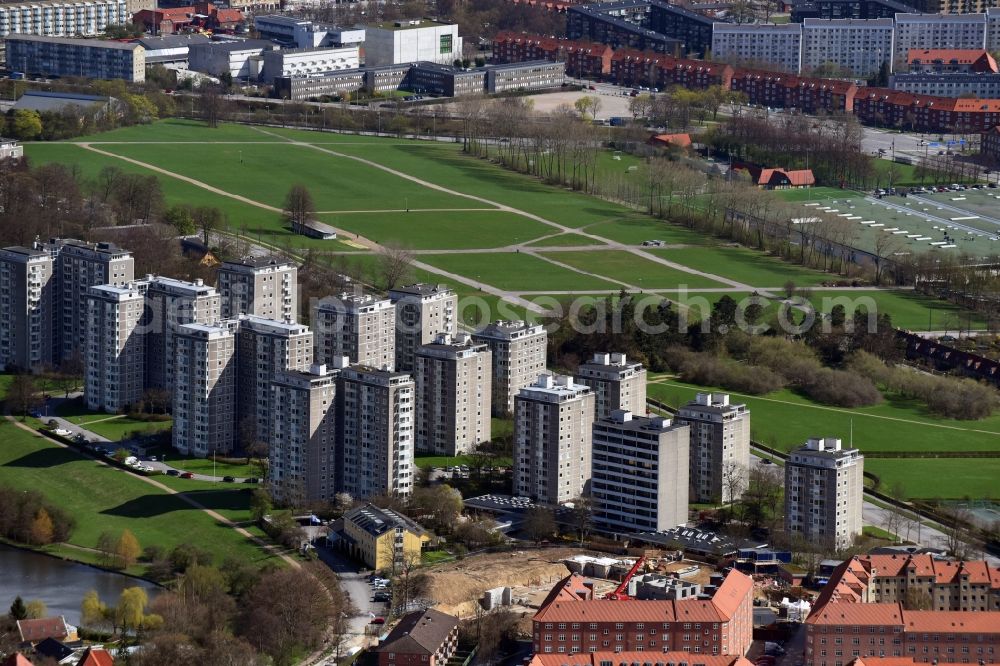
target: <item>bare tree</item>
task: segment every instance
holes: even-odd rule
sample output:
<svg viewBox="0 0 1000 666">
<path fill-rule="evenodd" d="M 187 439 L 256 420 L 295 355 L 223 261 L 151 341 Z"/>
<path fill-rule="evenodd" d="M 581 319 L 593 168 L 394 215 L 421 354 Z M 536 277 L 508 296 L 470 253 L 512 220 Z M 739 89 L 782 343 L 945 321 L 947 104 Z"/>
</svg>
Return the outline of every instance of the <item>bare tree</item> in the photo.
<svg viewBox="0 0 1000 666">
<path fill-rule="evenodd" d="M 204 84 L 199 88 L 198 103 L 198 109 L 202 118 L 210 128 L 217 128 L 224 109 L 225 102 L 220 88 L 215 85 Z"/>
<path fill-rule="evenodd" d="M 286 196 L 283 210 L 286 216 L 294 227 L 303 225 L 309 221 L 310 217 L 314 214 L 316 209 L 312 195 L 306 186 L 300 183 L 296 183 L 291 187 Z"/>
<path fill-rule="evenodd" d="M 377 253 L 378 261 L 378 279 L 381 287 L 386 290 L 390 290 L 404 283 L 413 277 L 413 253 L 409 250 L 395 244 L 388 244 L 379 248 Z"/>
<path fill-rule="evenodd" d="M 888 258 L 897 252 L 901 247 L 901 243 L 896 235 L 885 233 L 879 233 L 875 239 L 872 248 L 872 260 L 875 270 L 874 277 L 874 281 L 876 285 L 880 284 L 883 276 Z"/>
<path fill-rule="evenodd" d="M 9 386 L 6 399 L 12 412 L 21 415 L 23 421 L 29 412 L 41 404 L 41 399 L 35 378 L 29 374 L 17 374 Z"/>
</svg>

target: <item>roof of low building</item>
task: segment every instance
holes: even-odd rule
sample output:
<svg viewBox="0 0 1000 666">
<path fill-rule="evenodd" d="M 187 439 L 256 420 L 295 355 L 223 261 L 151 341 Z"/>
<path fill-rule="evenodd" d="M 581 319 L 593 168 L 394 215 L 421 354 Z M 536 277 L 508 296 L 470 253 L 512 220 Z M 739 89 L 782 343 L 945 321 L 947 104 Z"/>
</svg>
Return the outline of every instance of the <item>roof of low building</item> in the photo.
<svg viewBox="0 0 1000 666">
<path fill-rule="evenodd" d="M 383 641 L 376 651 L 409 654 L 435 654 L 459 623 L 458 618 L 433 609 L 428 609 L 424 611 L 411 613 L 403 617 L 397 625 Z"/>
<path fill-rule="evenodd" d="M 668 652 L 664 653 L 642 652 L 598 652 L 594 653 L 558 654 L 535 654 L 528 666 L 597 666 L 608 661 L 614 666 L 659 666 L 670 663 L 685 663 L 691 666 L 751 666 L 753 662 L 742 656 L 694 654 L 689 652 Z"/>
<path fill-rule="evenodd" d="M 76 666 L 113 666 L 114 660 L 110 652 L 102 648 L 91 647 L 86 649 L 80 659 Z"/>
<path fill-rule="evenodd" d="M 17 626 L 23 642 L 38 642 L 48 638 L 62 639 L 68 637 L 68 628 L 63 616 L 56 616 L 47 618 L 22 620 L 17 622 Z"/>
<path fill-rule="evenodd" d="M 53 638 L 46 638 L 37 644 L 34 649 L 37 655 L 51 658 L 58 662 L 73 654 L 73 650 L 61 642 Z"/>
<path fill-rule="evenodd" d="M 84 107 L 103 106 L 111 102 L 109 97 L 71 93 L 65 93 L 41 91 L 26 91 L 17 101 L 14 105 L 14 109 L 24 109 L 40 111 L 57 111 L 70 106 Z"/>
<path fill-rule="evenodd" d="M 383 509 L 371 504 L 353 509 L 344 515 L 345 522 L 350 522 L 374 536 L 379 536 L 397 527 L 402 527 L 421 535 L 426 531 L 415 522 L 408 518 L 389 509 Z"/>
</svg>

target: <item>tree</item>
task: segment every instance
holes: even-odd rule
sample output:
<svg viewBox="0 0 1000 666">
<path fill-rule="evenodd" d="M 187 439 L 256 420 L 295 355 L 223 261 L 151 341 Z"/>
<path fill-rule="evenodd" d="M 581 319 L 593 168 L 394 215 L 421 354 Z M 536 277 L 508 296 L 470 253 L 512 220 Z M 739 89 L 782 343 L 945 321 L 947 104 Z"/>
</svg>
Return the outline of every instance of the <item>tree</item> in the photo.
<svg viewBox="0 0 1000 666">
<path fill-rule="evenodd" d="M 601 102 L 599 98 L 595 96 L 583 96 L 574 101 L 574 108 L 580 115 L 580 116 L 585 118 L 588 113 L 591 114 L 592 119 L 595 119 L 601 108 Z"/>
<path fill-rule="evenodd" d="M 255 488 L 251 495 L 250 504 L 251 514 L 255 521 L 259 521 L 271 511 L 273 507 L 272 499 L 264 488 Z"/>
<path fill-rule="evenodd" d="M 155 621 L 144 613 L 148 602 L 148 594 L 140 587 L 130 587 L 122 591 L 115 609 L 115 622 L 121 629 L 124 637 L 147 626 L 147 620 Z"/>
<path fill-rule="evenodd" d="M 413 271 L 413 255 L 411 251 L 400 246 L 389 244 L 380 247 L 377 253 L 378 261 L 378 277 L 380 286 L 386 290 L 390 290 L 404 283 L 411 278 Z"/>
<path fill-rule="evenodd" d="M 14 111 L 8 122 L 8 132 L 15 138 L 22 140 L 30 140 L 39 136 L 42 132 L 43 127 L 40 114 L 37 111 L 25 109 L 19 109 Z"/>
<path fill-rule="evenodd" d="M 240 634 L 247 637 L 264 652 L 270 655 L 278 666 L 290 664 L 295 656 L 311 649 L 320 643 L 328 626 L 333 609 L 330 596 L 317 582 L 315 578 L 290 569 L 282 569 L 264 575 L 247 595 L 242 606 L 244 610 L 242 618 L 238 625 Z"/>
<path fill-rule="evenodd" d="M 284 206 L 284 213 L 293 226 L 302 225 L 309 221 L 316 209 L 312 195 L 305 185 L 298 183 L 291 187 L 286 196 Z"/>
<path fill-rule="evenodd" d="M 100 599 L 96 590 L 90 590 L 85 594 L 81 603 L 81 621 L 84 626 L 95 628 L 99 628 L 104 626 L 108 618 L 108 608 Z"/>
<path fill-rule="evenodd" d="M 582 548 L 587 535 L 590 531 L 592 527 L 592 523 L 593 507 L 591 498 L 587 496 L 581 496 L 574 499 L 572 502 L 573 507 L 571 513 L 572 526 L 579 537 L 580 548 Z"/>
<path fill-rule="evenodd" d="M 183 204 L 172 206 L 167 209 L 164 215 L 164 222 L 173 226 L 180 235 L 187 236 L 194 234 L 197 229 L 193 217 L 191 207 L 188 205 Z"/>
<path fill-rule="evenodd" d="M 653 101 L 651 95 L 644 93 L 631 98 L 629 102 L 629 111 L 637 119 L 649 117 L 653 106 Z"/>
<path fill-rule="evenodd" d="M 36 599 L 30 601 L 25 605 L 26 615 L 26 619 L 42 619 L 48 616 L 48 610 L 46 604 L 41 600 Z"/>
<path fill-rule="evenodd" d="M 202 84 L 199 88 L 198 101 L 198 108 L 201 116 L 209 128 L 217 128 L 225 106 L 224 100 L 219 86 L 206 84 Z"/>
<path fill-rule="evenodd" d="M 17 374 L 9 385 L 6 399 L 10 407 L 11 411 L 22 416 L 22 421 L 26 419 L 27 414 L 41 404 L 38 387 L 34 377 L 29 374 Z"/>
<path fill-rule="evenodd" d="M 225 215 L 223 211 L 217 207 L 207 206 L 200 206 L 193 209 L 192 216 L 196 227 L 201 229 L 203 234 L 203 241 L 207 247 L 210 242 L 210 232 L 219 229 L 225 225 Z"/>
<path fill-rule="evenodd" d="M 137 560 L 142 551 L 140 544 L 134 534 L 130 530 L 124 529 L 115 546 L 115 553 L 117 561 L 119 567 L 124 569 L 134 564 Z"/>
<path fill-rule="evenodd" d="M 556 525 L 554 515 L 551 510 L 544 507 L 532 507 L 525 515 L 523 527 L 526 536 L 537 543 L 550 537 L 556 532 Z"/>
<path fill-rule="evenodd" d="M 52 542 L 54 531 L 53 522 L 49 514 L 45 508 L 39 508 L 31 525 L 30 531 L 32 543 L 36 545 L 45 545 Z"/>
<path fill-rule="evenodd" d="M 20 596 L 16 596 L 15 599 L 10 607 L 9 613 L 12 619 L 18 622 L 27 618 L 27 610 L 25 604 Z"/>
</svg>

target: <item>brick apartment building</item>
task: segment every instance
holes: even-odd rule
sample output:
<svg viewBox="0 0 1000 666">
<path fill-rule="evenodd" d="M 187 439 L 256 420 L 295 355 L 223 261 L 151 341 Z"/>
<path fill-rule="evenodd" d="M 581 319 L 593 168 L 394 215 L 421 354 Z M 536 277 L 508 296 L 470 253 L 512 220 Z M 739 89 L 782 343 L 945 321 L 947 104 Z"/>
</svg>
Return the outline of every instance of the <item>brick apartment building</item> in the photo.
<svg viewBox="0 0 1000 666">
<path fill-rule="evenodd" d="M 779 108 L 796 108 L 808 113 L 850 113 L 854 110 L 855 98 L 860 88 L 851 82 L 805 77 L 762 70 L 741 69 L 734 72 L 731 79 L 730 88 L 735 91 L 745 93 L 748 104 Z"/>
<path fill-rule="evenodd" d="M 533 648 L 536 655 L 590 653 L 640 652 L 656 654 L 655 662 L 663 661 L 663 654 L 679 652 L 706 656 L 746 654 L 752 640 L 752 610 L 753 582 L 750 577 L 732 570 L 710 600 L 691 599 L 660 601 L 621 600 L 615 601 L 595 597 L 593 581 L 574 573 L 558 583 L 543 602 L 533 619 Z"/>
<path fill-rule="evenodd" d="M 643 51 L 632 49 L 619 49 L 612 55 L 609 79 L 620 85 L 629 86 L 645 85 L 660 88 L 666 88 L 677 85 L 692 89 L 702 89 L 712 86 L 719 86 L 728 90 L 733 73 L 733 68 L 725 64 L 685 58 L 678 58 L 650 51 Z"/>
<path fill-rule="evenodd" d="M 575 655 L 569 658 L 565 655 L 557 655 L 535 654 L 527 666 L 660 666 L 686 664 L 693 666 L 750 666 L 754 663 L 742 656 L 724 655 L 703 655 L 693 659 L 689 653 L 681 652 L 658 653 L 640 652 L 626 652 L 620 653 L 599 652 Z"/>
<path fill-rule="evenodd" d="M 610 46 L 583 40 L 571 40 L 512 32 L 500 32 L 494 39 L 494 59 L 500 63 L 516 63 L 543 60 L 565 62 L 567 75 L 589 78 L 601 78 L 609 73 L 613 51 Z"/>
</svg>

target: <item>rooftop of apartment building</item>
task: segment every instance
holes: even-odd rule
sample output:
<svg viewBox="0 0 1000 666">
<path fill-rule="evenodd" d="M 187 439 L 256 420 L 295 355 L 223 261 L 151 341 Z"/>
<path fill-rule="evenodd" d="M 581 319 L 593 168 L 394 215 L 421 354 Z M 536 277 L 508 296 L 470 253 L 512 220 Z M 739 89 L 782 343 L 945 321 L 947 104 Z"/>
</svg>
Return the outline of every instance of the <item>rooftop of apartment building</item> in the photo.
<svg viewBox="0 0 1000 666">
<path fill-rule="evenodd" d="M 593 653 L 559 654 L 535 654 L 527 666 L 607 666 L 675 666 L 679 664 L 691 664 L 695 666 L 750 666 L 754 663 L 742 656 L 695 654 L 687 652 L 668 652 L 662 653 L 640 652 L 597 652 Z"/>
<path fill-rule="evenodd" d="M 57 247 L 61 249 L 70 248 L 86 251 L 103 255 L 131 255 L 130 251 L 120 247 L 114 243 L 105 241 L 97 242 L 89 242 L 76 239 L 66 239 L 54 238 L 43 244 L 44 248 L 53 247 Z"/>
<path fill-rule="evenodd" d="M 409 373 L 405 372 L 396 371 L 386 367 L 378 368 L 372 366 L 357 364 L 343 368 L 343 373 L 345 377 L 365 382 L 386 386 L 410 382 L 413 382 L 413 378 Z"/>
<path fill-rule="evenodd" d="M 806 625 L 895 626 L 901 627 L 904 633 L 923 633 L 946 632 L 952 634 L 1000 634 L 1000 611 L 966 611 L 906 610 L 902 603 L 853 603 L 831 602 L 815 606 L 806 621 Z"/>
<path fill-rule="evenodd" d="M 251 314 L 240 314 L 238 318 L 240 328 L 247 327 L 257 332 L 264 333 L 274 333 L 282 335 L 295 335 L 309 332 L 309 327 L 303 324 L 282 321 Z"/>
<path fill-rule="evenodd" d="M 435 296 L 450 296 L 455 293 L 451 288 L 443 284 L 418 283 L 400 286 L 389 290 L 390 297 L 396 300 L 397 296 L 418 296 L 422 298 L 427 298 Z"/>
<path fill-rule="evenodd" d="M 140 44 L 94 39 L 82 39 L 19 34 L 12 34 L 4 36 L 5 41 L 18 41 L 42 43 L 61 44 L 69 46 L 97 48 L 129 51 L 144 50 Z"/>
<path fill-rule="evenodd" d="M 177 330 L 180 335 L 187 334 L 211 339 L 221 337 L 231 336 L 233 332 L 231 322 L 222 322 L 214 324 L 191 323 L 180 325 Z"/>
<path fill-rule="evenodd" d="M 626 410 L 617 410 L 612 410 L 610 417 L 596 421 L 594 425 L 595 432 L 605 429 L 612 429 L 618 432 L 625 431 L 631 432 L 660 433 L 689 427 L 685 424 L 674 423 L 670 418 L 659 416 L 637 416 Z"/>
<path fill-rule="evenodd" d="M 642 364 L 637 361 L 628 361 L 627 355 L 623 353 L 595 353 L 591 360 L 580 364 L 579 370 L 584 372 L 589 371 L 605 371 L 612 370 L 616 371 L 625 370 L 637 370 L 642 368 Z"/>
<path fill-rule="evenodd" d="M 498 339 L 512 339 L 537 334 L 544 332 L 543 327 L 539 324 L 531 324 L 522 320 L 498 320 L 488 324 L 474 333 L 475 336 Z"/>
<path fill-rule="evenodd" d="M 710 600 L 693 599 L 673 600 L 611 600 L 595 597 L 593 581 L 576 573 L 571 574 L 557 584 L 542 603 L 533 618 L 533 622 L 580 622 L 583 617 L 589 622 L 725 622 L 732 618 L 741 604 L 753 596 L 753 579 L 732 569 Z"/>
<path fill-rule="evenodd" d="M 337 296 L 328 296 L 319 300 L 317 307 L 321 310 L 337 312 L 368 312 L 392 308 L 393 304 L 389 299 L 369 294 L 343 292 Z"/>
<path fill-rule="evenodd" d="M 468 334 L 460 334 L 453 336 L 446 334 L 438 334 L 433 342 L 417 347 L 417 355 L 445 357 L 467 356 L 488 350 L 488 345 L 474 342 Z"/>
<path fill-rule="evenodd" d="M 858 457 L 859 450 L 852 447 L 844 448 L 841 438 L 826 437 L 824 438 L 811 438 L 805 443 L 791 452 L 791 462 L 799 462 L 803 459 L 816 460 L 837 460 Z"/>
<path fill-rule="evenodd" d="M 748 33 L 752 32 L 771 33 L 801 33 L 802 24 L 797 23 L 777 24 L 767 23 L 745 24 L 734 24 L 722 22 L 715 22 L 713 25 L 713 32 L 733 32 Z"/>
<path fill-rule="evenodd" d="M 731 403 L 729 394 L 717 393 L 706 393 L 698 392 L 695 399 L 680 407 L 679 413 L 685 416 L 697 417 L 698 414 L 719 415 L 730 415 L 736 413 L 748 413 L 745 405 Z"/>
<path fill-rule="evenodd" d="M 247 256 L 237 259 L 224 261 L 222 265 L 222 269 L 233 270 L 237 270 L 241 268 L 257 269 L 270 268 L 289 268 L 295 266 L 294 262 L 275 255 L 266 255 L 264 256 Z M 254 40 L 270 46 L 274 46 L 272 43 L 259 40 Z M 234 42 L 238 44 L 241 42 Z"/>
<path fill-rule="evenodd" d="M 2 252 L 6 254 L 19 256 L 27 258 L 38 258 L 49 257 L 48 253 L 37 249 L 20 246 L 11 246 L 3 248 Z"/>
<path fill-rule="evenodd" d="M 827 27 L 886 28 L 892 28 L 895 21 L 891 18 L 862 19 L 850 18 L 822 19 L 824 18 L 804 18 L 802 23 L 803 28 L 814 27 L 818 28 Z"/>
<path fill-rule="evenodd" d="M 410 519 L 389 509 L 383 509 L 370 504 L 356 508 L 344 514 L 344 521 L 352 524 L 374 536 L 378 536 L 396 528 L 401 527 L 419 535 L 425 532 L 422 527 Z"/>
<path fill-rule="evenodd" d="M 538 400 L 549 402 L 559 402 L 587 395 L 592 393 L 592 389 L 586 385 L 576 384 L 571 376 L 547 374 L 540 375 L 532 385 L 519 389 L 518 398 Z"/>
<path fill-rule="evenodd" d="M 198 44 L 207 43 L 211 40 L 207 36 L 198 34 L 180 34 L 174 35 L 151 36 L 144 36 L 133 41 L 139 43 L 148 50 L 160 50 L 187 47 L 193 44 Z"/>
<path fill-rule="evenodd" d="M 379 23 L 371 24 L 366 27 L 391 31 L 396 31 L 409 30 L 421 28 L 450 26 L 455 24 L 425 18 L 421 19 L 404 19 L 393 21 L 384 21 Z"/>
<path fill-rule="evenodd" d="M 208 296 L 217 294 L 215 287 L 205 284 L 203 280 L 199 278 L 192 282 L 169 277 L 153 275 L 151 274 L 146 276 L 145 281 L 149 283 L 149 288 L 153 290 L 161 290 L 173 294 L 181 294 L 193 296 Z"/>
<path fill-rule="evenodd" d="M 986 14 L 979 13 L 971 14 L 932 14 L 899 12 L 895 14 L 895 20 L 897 23 L 901 21 L 905 22 L 922 23 L 981 23 L 986 21 Z"/>
<path fill-rule="evenodd" d="M 134 281 L 121 285 L 109 284 L 99 285 L 89 287 L 89 291 L 92 295 L 118 299 L 119 300 L 130 298 L 144 298 L 148 284 L 142 281 Z"/>
</svg>

